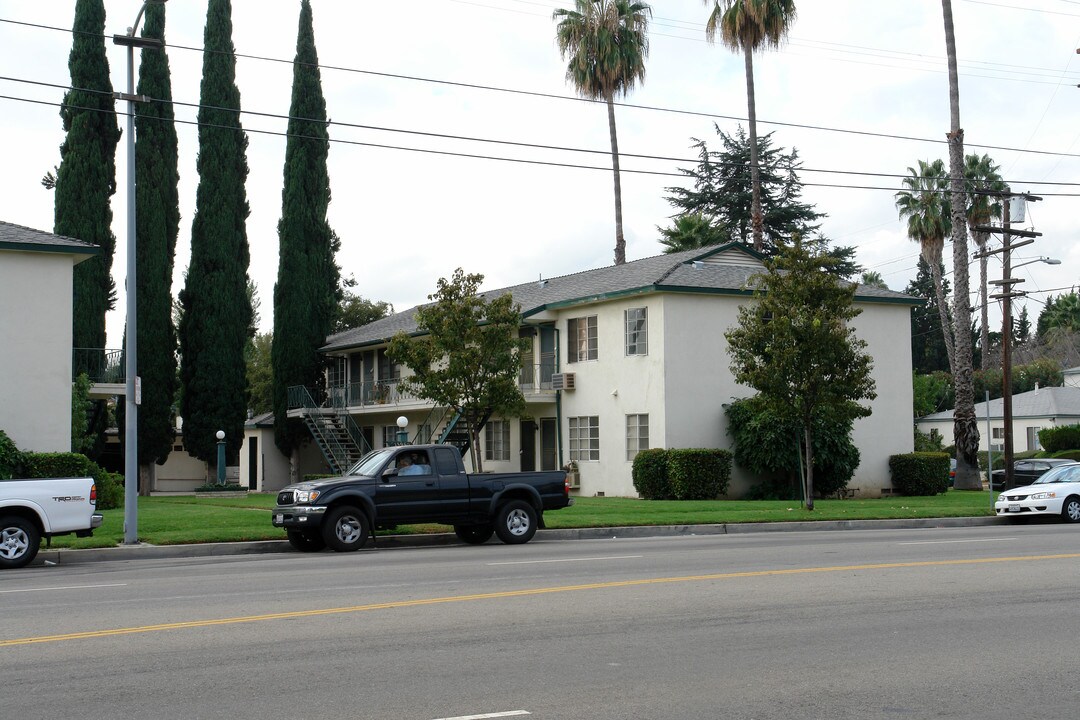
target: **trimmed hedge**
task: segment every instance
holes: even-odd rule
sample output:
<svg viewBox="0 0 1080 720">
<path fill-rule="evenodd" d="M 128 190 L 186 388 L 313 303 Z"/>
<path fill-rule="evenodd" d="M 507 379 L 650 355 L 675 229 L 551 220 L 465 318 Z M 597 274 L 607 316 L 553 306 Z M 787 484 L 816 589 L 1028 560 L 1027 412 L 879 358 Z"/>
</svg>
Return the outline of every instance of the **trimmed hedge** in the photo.
<svg viewBox="0 0 1080 720">
<path fill-rule="evenodd" d="M 635 458 L 633 468 L 634 486 L 644 499 L 664 499 L 687 500 L 714 499 L 727 491 L 731 476 L 732 452 L 720 449 L 650 449 L 639 453 Z"/>
<path fill-rule="evenodd" d="M 85 456 L 77 453 L 32 453 L 23 453 L 25 477 L 33 478 L 92 477 L 97 487 L 97 510 L 104 510 L 122 507 L 124 498 L 123 475 L 109 473 Z"/>
<path fill-rule="evenodd" d="M 1073 449 L 1071 450 L 1065 450 L 1052 454 L 1052 457 L 1057 458 L 1063 458 L 1076 461 L 1080 461 L 1080 450 Z"/>
<path fill-rule="evenodd" d="M 1064 426 L 1044 428 L 1038 432 L 1039 441 L 1046 452 L 1055 453 L 1080 448 L 1080 424 L 1073 424 Z"/>
<path fill-rule="evenodd" d="M 950 470 L 950 457 L 946 453 L 936 452 L 916 452 L 890 456 L 889 462 L 893 488 L 901 494 L 909 496 L 929 496 L 947 492 Z"/>
</svg>

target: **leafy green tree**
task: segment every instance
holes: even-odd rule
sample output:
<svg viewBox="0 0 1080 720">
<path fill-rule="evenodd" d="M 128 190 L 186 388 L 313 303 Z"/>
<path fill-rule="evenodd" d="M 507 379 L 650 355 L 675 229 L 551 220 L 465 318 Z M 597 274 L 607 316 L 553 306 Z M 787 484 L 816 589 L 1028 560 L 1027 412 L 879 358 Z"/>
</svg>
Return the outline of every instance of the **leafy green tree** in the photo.
<svg viewBox="0 0 1080 720">
<path fill-rule="evenodd" d="M 798 240 L 765 261 L 766 273 L 757 275 L 754 301 L 739 308 L 739 324 L 725 333 L 733 376 L 740 383 L 757 389 L 767 408 L 783 420 L 799 423 L 806 466 L 804 495 L 807 509 L 813 510 L 814 476 L 814 419 L 822 413 L 837 423 L 870 415 L 870 409 L 859 404 L 860 400 L 876 398 L 871 357 L 863 351 L 867 343 L 857 338 L 850 322 L 862 312 L 853 305 L 856 286 L 842 283 L 825 269 L 834 261 L 823 255 L 810 253 Z"/>
<path fill-rule="evenodd" d="M 331 196 L 327 164 L 329 145 L 326 110 L 314 37 L 310 0 L 303 0 L 300 11 L 285 159 L 281 218 L 278 225 L 279 243 L 279 268 L 274 293 L 274 340 L 272 348 L 273 386 L 273 408 L 275 416 L 275 443 L 284 454 L 292 456 L 307 433 L 301 421 L 288 418 L 287 388 L 296 385 L 312 387 L 319 385 L 325 364 L 319 350 L 333 330 L 339 310 L 339 290 L 340 272 L 335 260 L 336 238 L 327 221 L 327 211 Z"/>
<path fill-rule="evenodd" d="M 943 337 L 951 373 L 955 368 L 954 340 L 945 295 L 942 268 L 942 257 L 945 236 L 949 234 L 950 222 L 949 202 L 945 194 L 947 179 L 943 162 L 939 159 L 929 163 L 919 160 L 917 168 L 908 167 L 909 175 L 902 180 L 905 190 L 896 193 L 896 204 L 901 219 L 907 220 L 907 233 L 910 239 L 920 244 L 921 257 L 930 269 Z"/>
<path fill-rule="evenodd" d="M 711 43 L 719 32 L 723 44 L 733 51 L 743 52 L 746 78 L 750 145 L 750 164 L 752 195 L 752 232 L 754 250 L 763 250 L 763 216 L 759 170 L 755 89 L 753 67 L 753 53 L 763 49 L 778 48 L 794 23 L 796 12 L 794 0 L 704 0 L 705 4 L 713 8 L 706 26 L 706 37 Z"/>
<path fill-rule="evenodd" d="M 645 76 L 645 62 L 649 47 L 647 32 L 651 9 L 648 4 L 626 0 L 575 0 L 575 10 L 555 9 L 552 18 L 558 20 L 556 38 L 563 59 L 569 59 L 566 77 L 583 97 L 605 101 L 607 109 L 614 179 L 616 233 L 615 264 L 625 264 L 625 242 L 623 230 L 620 164 L 615 120 L 614 99 L 616 95 L 627 95 Z"/>
<path fill-rule="evenodd" d="M 72 385 L 71 451 L 75 453 L 85 453 L 93 450 L 96 440 L 94 436 L 88 436 L 89 428 L 89 420 L 92 410 L 93 402 L 90 398 L 91 383 L 86 373 L 79 373 Z"/>
<path fill-rule="evenodd" d="M 1017 319 L 1013 327 L 1013 339 L 1016 344 L 1022 344 L 1030 341 L 1031 331 L 1031 324 L 1026 305 L 1023 306 Z"/>
<path fill-rule="evenodd" d="M 661 235 L 660 243 L 665 247 L 664 252 L 671 253 L 710 246 L 725 242 L 725 235 L 717 228 L 700 212 L 694 212 L 675 216 L 672 228 L 657 228 Z"/>
<path fill-rule="evenodd" d="M 239 122 L 240 98 L 235 82 L 235 60 L 230 0 L 209 0 L 204 38 L 204 59 L 198 118 L 199 150 L 197 164 L 199 179 L 191 238 L 191 258 L 181 296 L 182 313 L 178 329 L 181 357 L 182 408 L 185 447 L 197 457 L 216 467 L 216 431 L 224 430 L 228 462 L 236 463 L 243 436 L 247 405 L 245 349 L 251 336 L 252 309 L 247 274 L 250 257 L 245 223 L 249 212 L 245 186 L 248 169 L 246 158 L 247 139 Z"/>
<path fill-rule="evenodd" d="M 152 484 L 149 479 L 152 463 L 164 464 L 172 449 L 175 437 L 175 406 L 177 390 L 177 338 L 172 316 L 172 286 L 175 252 L 180 220 L 178 188 L 178 148 L 173 109 L 169 61 L 164 48 L 142 50 L 137 93 L 159 101 L 136 104 L 136 135 L 135 157 L 137 182 L 136 193 L 136 280 L 138 304 L 137 317 L 137 365 L 141 379 L 141 402 L 138 413 L 138 458 L 141 478 L 140 489 L 148 493 Z M 148 4 L 142 36 L 164 41 L 166 18 L 165 5 Z"/>
<path fill-rule="evenodd" d="M 947 373 L 939 371 L 927 374 L 913 373 L 913 414 L 916 419 L 951 407 L 953 396 L 951 376 Z"/>
<path fill-rule="evenodd" d="M 72 89 L 65 94 L 60 113 L 66 137 L 60 148 L 61 160 L 55 179 L 54 230 L 56 234 L 72 237 L 100 246 L 99 253 L 75 266 L 73 273 L 73 348 L 106 348 L 105 313 L 115 305 L 115 289 L 111 269 L 115 248 L 110 200 L 116 188 L 115 149 L 121 135 L 115 115 L 113 94 L 105 48 L 105 10 L 103 0 L 76 0 L 73 28 L 73 44 L 68 63 Z"/>
<path fill-rule="evenodd" d="M 928 264 L 920 256 L 916 278 L 909 283 L 905 290 L 906 294 L 924 299 L 924 304 L 912 309 L 911 320 L 912 356 L 913 368 L 916 373 L 924 374 L 937 371 L 950 372 L 950 367 L 942 327 L 942 315 Z M 943 278 L 941 286 L 946 297 L 950 290 L 949 282 Z M 946 307 L 945 316 L 947 322 L 951 322 L 951 315 Z M 943 271 L 939 263 L 939 275 Z"/>
<path fill-rule="evenodd" d="M 988 368 L 990 342 L 988 316 L 988 278 L 987 267 L 988 257 L 985 253 L 991 234 L 976 227 L 989 225 L 993 219 L 1002 217 L 1002 205 L 1000 197 L 990 194 L 1007 191 L 1008 187 L 999 174 L 1000 166 L 987 155 L 970 154 L 965 157 L 964 175 L 967 194 L 966 217 L 968 225 L 979 252 L 980 270 L 979 295 L 980 307 L 980 367 L 984 370 Z"/>
<path fill-rule="evenodd" d="M 1080 295 L 1075 291 L 1055 297 L 1049 296 L 1044 307 L 1037 320 L 1037 334 L 1041 339 L 1053 333 L 1075 333 L 1080 331 Z"/>
<path fill-rule="evenodd" d="M 249 410 L 254 414 L 259 415 L 273 410 L 273 378 L 272 355 L 273 333 L 257 333 L 247 349 L 246 375 L 249 389 Z"/>
<path fill-rule="evenodd" d="M 334 334 L 363 326 L 393 314 L 394 310 L 393 305 L 384 301 L 372 301 L 346 290 L 340 304 L 334 330 Z"/>
<path fill-rule="evenodd" d="M 479 274 L 465 274 L 459 267 L 450 280 L 440 278 L 437 292 L 427 297 L 433 302 L 415 310 L 419 337 L 412 338 L 403 332 L 398 333 L 389 344 L 389 355 L 393 360 L 407 365 L 413 372 L 413 376 L 402 379 L 402 384 L 420 397 L 460 413 L 469 435 L 472 465 L 478 473 L 482 471 L 482 453 L 477 452 L 482 419 L 491 415 L 519 416 L 525 411 L 525 401 L 518 384 L 523 357 L 529 340 L 517 337 L 521 322 L 520 308 L 509 293 L 487 300 L 477 292 L 484 277 Z"/>
</svg>

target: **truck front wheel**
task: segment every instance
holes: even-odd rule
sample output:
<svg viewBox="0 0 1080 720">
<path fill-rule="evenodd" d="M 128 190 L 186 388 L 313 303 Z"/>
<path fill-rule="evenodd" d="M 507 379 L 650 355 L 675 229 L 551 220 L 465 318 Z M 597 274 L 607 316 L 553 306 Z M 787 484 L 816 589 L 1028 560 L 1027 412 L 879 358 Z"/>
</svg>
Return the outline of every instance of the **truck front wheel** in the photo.
<svg viewBox="0 0 1080 720">
<path fill-rule="evenodd" d="M 40 533 L 32 522 L 17 516 L 5 516 L 0 519 L 0 568 L 11 569 L 23 567 L 29 564 L 37 555 L 40 545 Z"/>
<path fill-rule="evenodd" d="M 325 516 L 322 527 L 322 537 L 328 547 L 338 552 L 348 552 L 357 550 L 364 545 L 370 532 L 369 525 L 366 515 L 359 509 L 351 506 L 338 506 L 328 511 Z"/>
<path fill-rule="evenodd" d="M 520 544 L 527 543 L 535 534 L 538 522 L 538 514 L 531 504 L 522 500 L 512 500 L 500 506 L 496 516 L 495 531 L 501 541 L 507 544 Z"/>
</svg>

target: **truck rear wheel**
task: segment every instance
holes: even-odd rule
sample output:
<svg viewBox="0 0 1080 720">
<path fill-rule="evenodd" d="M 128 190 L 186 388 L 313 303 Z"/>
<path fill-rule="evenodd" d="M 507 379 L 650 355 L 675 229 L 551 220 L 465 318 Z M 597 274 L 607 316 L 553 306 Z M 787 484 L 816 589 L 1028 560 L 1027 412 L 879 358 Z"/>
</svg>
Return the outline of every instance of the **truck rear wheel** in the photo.
<svg viewBox="0 0 1080 720">
<path fill-rule="evenodd" d="M 495 531 L 501 541 L 507 544 L 520 544 L 527 543 L 535 534 L 538 523 L 538 514 L 531 504 L 522 500 L 512 500 L 500 506 L 496 516 Z"/>
<path fill-rule="evenodd" d="M 471 544 L 482 544 L 491 538 L 495 531 L 494 525 L 488 524 L 482 524 L 480 525 L 455 525 L 454 528 L 456 534 L 463 542 Z"/>
<path fill-rule="evenodd" d="M 32 522 L 17 516 L 5 516 L 0 519 L 0 568 L 13 569 L 27 566 L 36 556 L 40 546 L 40 533 Z"/>
<path fill-rule="evenodd" d="M 349 552 L 357 550 L 364 545 L 370 532 L 370 527 L 366 516 L 360 509 L 350 506 L 337 506 L 326 512 L 322 527 L 322 537 L 328 547 L 339 552 Z"/>
<path fill-rule="evenodd" d="M 325 548 L 326 544 L 321 535 L 311 532 L 293 531 L 291 530 L 287 532 L 288 540 L 291 546 L 298 551 L 303 552 L 317 552 Z"/>
</svg>

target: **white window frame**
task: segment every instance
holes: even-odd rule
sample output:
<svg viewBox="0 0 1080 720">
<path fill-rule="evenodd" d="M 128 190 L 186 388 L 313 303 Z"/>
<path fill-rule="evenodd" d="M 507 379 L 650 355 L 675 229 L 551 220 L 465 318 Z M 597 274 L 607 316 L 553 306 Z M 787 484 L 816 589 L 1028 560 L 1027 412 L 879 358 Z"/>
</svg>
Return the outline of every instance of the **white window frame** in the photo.
<svg viewBox="0 0 1080 720">
<path fill-rule="evenodd" d="M 580 462 L 600 461 L 599 416 L 580 416 L 568 418 L 569 459 Z"/>
<path fill-rule="evenodd" d="M 648 355 L 648 307 L 638 307 L 636 308 L 629 308 L 624 311 L 624 326 L 625 330 L 624 349 L 626 356 Z M 631 318 L 631 313 L 640 313 L 639 317 Z"/>
<path fill-rule="evenodd" d="M 510 425 L 509 421 L 494 420 L 488 422 L 485 427 L 485 461 L 510 461 Z"/>
<path fill-rule="evenodd" d="M 598 360 L 598 322 L 596 314 L 582 317 L 568 319 L 567 327 L 567 362 L 572 363 Z"/>
<path fill-rule="evenodd" d="M 639 451 L 649 449 L 649 415 L 644 413 L 626 415 L 626 461 L 633 461 Z"/>
</svg>

